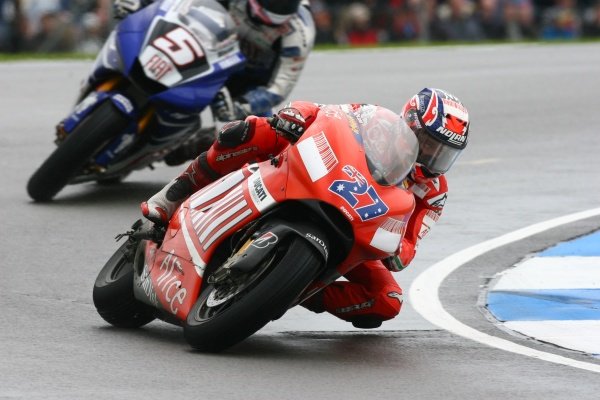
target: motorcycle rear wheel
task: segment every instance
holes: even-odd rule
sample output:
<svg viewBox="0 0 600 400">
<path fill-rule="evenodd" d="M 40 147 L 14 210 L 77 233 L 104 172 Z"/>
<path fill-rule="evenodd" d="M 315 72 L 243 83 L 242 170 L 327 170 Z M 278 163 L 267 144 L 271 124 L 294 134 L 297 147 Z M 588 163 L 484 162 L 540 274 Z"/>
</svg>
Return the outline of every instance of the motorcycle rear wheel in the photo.
<svg viewBox="0 0 600 400">
<path fill-rule="evenodd" d="M 133 289 L 133 254 L 128 248 L 129 243 L 125 243 L 118 249 L 105 265 L 96 279 L 93 290 L 93 301 L 99 315 L 107 322 L 117 327 L 126 328 L 138 328 L 152 321 L 155 317 L 152 308 L 134 298 Z"/>
<path fill-rule="evenodd" d="M 215 302 L 215 292 L 220 289 L 211 284 L 205 287 L 188 315 L 184 331 L 185 340 L 195 349 L 206 352 L 219 352 L 245 339 L 260 329 L 270 321 L 280 317 L 292 304 L 306 287 L 311 283 L 322 266 L 323 262 L 313 247 L 301 238 L 292 238 L 288 246 L 280 246 L 275 253 L 255 269 L 254 276 L 248 279 L 248 286 L 220 303 Z M 217 305 L 209 307 L 210 297 Z"/>
<path fill-rule="evenodd" d="M 27 191 L 32 199 L 39 202 L 49 201 L 62 189 L 66 186 L 71 178 L 78 173 L 102 146 L 110 139 L 126 128 L 130 120 L 114 106 L 111 101 L 107 101 L 100 105 L 77 126 L 32 175 L 27 185 Z"/>
</svg>

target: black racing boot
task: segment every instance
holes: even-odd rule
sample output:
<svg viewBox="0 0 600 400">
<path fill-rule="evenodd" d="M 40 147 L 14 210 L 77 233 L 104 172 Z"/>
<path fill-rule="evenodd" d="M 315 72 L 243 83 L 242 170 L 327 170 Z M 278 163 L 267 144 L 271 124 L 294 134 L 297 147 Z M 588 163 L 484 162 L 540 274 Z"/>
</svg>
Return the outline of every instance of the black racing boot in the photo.
<svg viewBox="0 0 600 400">
<path fill-rule="evenodd" d="M 354 327 L 362 329 L 372 329 L 377 328 L 381 326 L 383 321 L 375 316 L 365 315 L 363 316 L 359 316 L 353 317 L 350 321 Z"/>
</svg>

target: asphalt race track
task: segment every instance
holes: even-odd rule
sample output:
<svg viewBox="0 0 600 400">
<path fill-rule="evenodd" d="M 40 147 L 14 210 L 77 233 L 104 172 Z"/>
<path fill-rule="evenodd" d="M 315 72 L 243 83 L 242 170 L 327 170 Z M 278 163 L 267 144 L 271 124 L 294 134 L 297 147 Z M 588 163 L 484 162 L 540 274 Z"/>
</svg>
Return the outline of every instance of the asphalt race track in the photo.
<svg viewBox="0 0 600 400">
<path fill-rule="evenodd" d="M 179 328 L 157 321 L 135 332 L 110 328 L 96 313 L 91 300 L 93 282 L 100 268 L 116 248 L 115 235 L 126 230 L 139 215 L 138 204 L 163 186 L 181 169 L 157 165 L 155 170 L 136 171 L 121 186 L 78 185 L 63 190 L 52 204 L 34 204 L 25 192 L 26 181 L 52 149 L 54 125 L 67 114 L 91 62 L 20 62 L 0 64 L 0 258 L 0 399 L 281 399 L 363 399 L 367 398 L 460 399 L 598 399 L 600 359 L 533 341 L 497 328 L 481 310 L 480 295 L 492 276 L 530 254 L 558 242 L 600 228 L 600 218 L 594 216 L 544 231 L 484 253 L 455 270 L 441 285 L 438 296 L 445 310 L 460 322 L 486 335 L 543 353 L 571 359 L 583 368 L 507 351 L 456 334 L 434 325 L 417 313 L 408 296 L 412 281 L 429 267 L 466 248 L 528 226 L 600 206 L 599 152 L 600 43 L 569 45 L 516 45 L 315 52 L 292 98 L 324 103 L 371 102 L 395 109 L 424 86 L 445 88 L 461 98 L 471 111 L 472 129 L 468 148 L 449 175 L 450 195 L 442 219 L 423 243 L 411 268 L 397 275 L 407 301 L 401 314 L 375 331 L 360 331 L 329 316 L 295 309 L 243 343 L 220 355 L 206 355 L 190 351 Z"/>
</svg>

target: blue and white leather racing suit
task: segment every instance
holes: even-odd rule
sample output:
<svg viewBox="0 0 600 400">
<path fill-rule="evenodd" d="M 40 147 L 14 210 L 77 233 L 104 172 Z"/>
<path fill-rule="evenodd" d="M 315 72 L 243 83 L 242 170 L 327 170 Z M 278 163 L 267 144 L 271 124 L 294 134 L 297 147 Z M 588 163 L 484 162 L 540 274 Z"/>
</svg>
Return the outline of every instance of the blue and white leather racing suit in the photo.
<svg viewBox="0 0 600 400">
<path fill-rule="evenodd" d="M 316 31 L 314 22 L 305 1 L 301 4 L 296 15 L 282 25 L 276 26 L 269 26 L 256 21 L 251 17 L 248 11 L 248 0 L 220 1 L 229 11 L 238 28 L 242 51 L 247 58 L 246 68 L 230 78 L 226 85 L 231 95 L 234 100 L 240 98 L 249 105 L 248 113 L 254 115 L 270 115 L 273 107 L 282 102 L 287 98 L 298 81 L 308 56 L 313 47 Z"/>
</svg>

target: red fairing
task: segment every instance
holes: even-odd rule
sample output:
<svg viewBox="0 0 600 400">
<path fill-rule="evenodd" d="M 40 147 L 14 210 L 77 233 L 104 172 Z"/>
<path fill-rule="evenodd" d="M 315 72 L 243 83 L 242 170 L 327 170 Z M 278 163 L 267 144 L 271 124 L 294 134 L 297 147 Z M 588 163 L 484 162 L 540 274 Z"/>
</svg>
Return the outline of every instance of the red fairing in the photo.
<svg viewBox="0 0 600 400">
<path fill-rule="evenodd" d="M 382 186 L 375 183 L 368 172 L 363 149 L 349 131 L 348 115 L 339 106 L 323 106 L 307 132 L 297 144 L 291 147 L 287 153 L 290 170 L 286 195 L 287 199 L 316 198 L 325 199 L 341 211 L 351 223 L 355 232 L 356 243 L 349 257 L 340 265 L 339 270 L 342 275 L 365 259 L 380 259 L 388 256 L 397 249 L 385 240 L 390 237 L 398 237 L 398 245 L 403 229 L 405 216 L 411 213 L 414 206 L 414 200 L 411 193 L 395 186 Z"/>
<path fill-rule="evenodd" d="M 183 322 L 198 297 L 205 268 L 216 248 L 227 236 L 257 217 L 261 214 L 253 205 L 248 189 L 246 178 L 250 177 L 256 169 L 248 167 L 232 173 L 210 184 L 186 200 L 172 218 L 162 245 L 156 254 L 150 273 L 157 298 L 162 308 Z"/>
<path fill-rule="evenodd" d="M 164 241 L 160 248 L 147 245 L 145 273 L 152 280 L 146 282 L 156 298 L 156 304 L 183 322 L 199 295 L 205 269 L 219 245 L 231 235 L 242 230 L 251 222 L 285 201 L 316 199 L 334 206 L 348 220 L 354 232 L 355 242 L 351 251 L 338 267 L 339 274 L 347 277 L 350 282 L 338 282 L 325 288 L 326 308 L 341 318 L 348 319 L 357 314 L 372 314 L 386 320 L 400 312 L 402 290 L 379 260 L 394 254 L 400 245 L 407 221 L 415 206 L 414 196 L 409 190 L 395 185 L 383 186 L 374 179 L 367 163 L 360 131 L 380 108 L 373 106 L 348 105 L 342 106 L 320 106 L 306 102 L 295 102 L 291 105 L 300 110 L 309 127 L 297 143 L 290 145 L 275 134 L 264 118 L 249 117 L 253 132 L 247 142 L 233 149 L 211 148 L 207 158 L 209 166 L 219 173 L 234 171 L 195 193 L 173 215 Z M 252 160 L 263 161 L 257 164 L 250 164 L 237 171 L 241 164 Z M 371 304 L 367 307 L 353 307 L 356 302 Z M 327 285 L 333 282 L 316 282 L 313 286 Z M 276 161 L 269 160 L 270 155 L 276 156 Z"/>
</svg>

